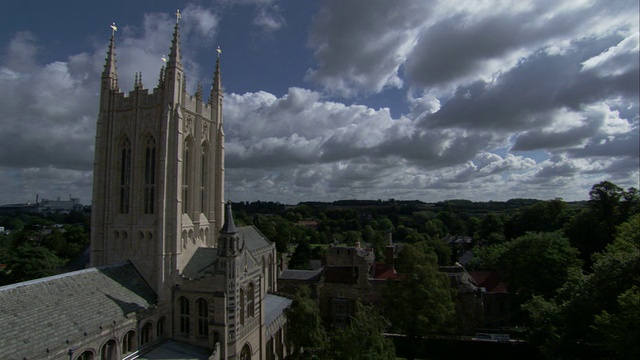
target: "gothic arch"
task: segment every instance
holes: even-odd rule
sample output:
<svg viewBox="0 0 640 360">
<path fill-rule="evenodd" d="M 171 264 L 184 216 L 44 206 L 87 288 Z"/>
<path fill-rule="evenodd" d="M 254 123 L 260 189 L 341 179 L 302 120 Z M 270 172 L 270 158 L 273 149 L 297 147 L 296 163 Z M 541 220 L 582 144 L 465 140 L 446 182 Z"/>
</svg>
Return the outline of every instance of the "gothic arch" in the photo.
<svg viewBox="0 0 640 360">
<path fill-rule="evenodd" d="M 249 343 L 245 343 L 240 353 L 240 360 L 251 360 L 251 355 L 252 353 L 251 348 Z"/>
<path fill-rule="evenodd" d="M 183 145 L 182 168 L 182 212 L 186 214 L 190 212 L 192 205 L 191 197 L 192 199 L 193 175 L 195 150 L 193 138 L 190 134 L 185 139 Z"/>
<path fill-rule="evenodd" d="M 209 305 L 207 300 L 203 298 L 198 298 L 196 301 L 197 314 L 198 328 L 197 335 L 204 337 L 208 336 L 209 330 L 208 323 L 209 325 Z"/>
<path fill-rule="evenodd" d="M 78 360 L 94 360 L 95 358 L 95 352 L 93 351 L 94 350 L 89 349 L 85 350 L 81 353 L 74 359 Z"/>
<path fill-rule="evenodd" d="M 118 213 L 123 214 L 128 214 L 130 211 L 132 168 L 132 148 L 130 138 L 124 133 L 117 142 L 116 159 L 117 168 L 116 169 L 118 189 Z"/>
<path fill-rule="evenodd" d="M 210 154 L 210 145 L 208 140 L 204 140 L 201 145 L 200 160 L 200 180 L 199 178 L 200 186 L 200 211 L 206 214 L 209 209 L 209 202 L 207 201 L 209 192 L 209 186 L 210 169 L 209 165 L 211 157 Z"/>
<path fill-rule="evenodd" d="M 179 316 L 179 333 L 184 335 L 188 335 L 190 331 L 190 303 L 188 298 L 182 296 L 177 299 L 178 304 Z"/>
<path fill-rule="evenodd" d="M 251 318 L 255 316 L 255 286 L 253 282 L 250 282 L 247 288 L 247 318 Z"/>
<path fill-rule="evenodd" d="M 125 333 L 125 334 L 122 339 L 121 344 L 121 351 L 123 355 L 128 354 L 133 352 L 137 349 L 136 334 L 135 330 L 130 330 Z"/>
<path fill-rule="evenodd" d="M 151 321 L 147 321 L 141 328 L 140 335 L 140 345 L 143 346 L 149 343 L 153 340 L 153 324 Z"/>
<path fill-rule="evenodd" d="M 142 138 L 141 147 L 141 169 L 144 169 L 144 176 L 142 177 L 143 185 L 142 208 L 144 214 L 151 214 L 155 213 L 156 191 L 155 187 L 156 183 L 156 170 L 157 166 L 156 149 L 157 147 L 155 137 L 149 133 L 145 133 Z"/>
<path fill-rule="evenodd" d="M 117 340 L 112 338 L 108 340 L 101 346 L 100 355 L 100 360 L 116 360 L 117 358 Z"/>
</svg>

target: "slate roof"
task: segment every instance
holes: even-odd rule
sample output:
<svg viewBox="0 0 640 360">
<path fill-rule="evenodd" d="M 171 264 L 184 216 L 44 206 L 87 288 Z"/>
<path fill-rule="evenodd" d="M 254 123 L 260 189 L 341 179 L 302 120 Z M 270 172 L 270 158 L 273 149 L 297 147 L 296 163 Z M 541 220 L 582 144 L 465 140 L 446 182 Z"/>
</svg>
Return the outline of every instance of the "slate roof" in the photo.
<svg viewBox="0 0 640 360">
<path fill-rule="evenodd" d="M 287 269 L 282 271 L 278 278 L 278 279 L 287 280 L 311 281 L 319 279 L 321 274 L 322 274 L 323 268 L 313 270 L 305 270 Z"/>
<path fill-rule="evenodd" d="M 270 294 L 266 294 L 264 297 L 265 307 L 265 326 L 268 327 L 283 313 L 285 309 L 289 307 L 293 300 L 282 297 Z"/>
<path fill-rule="evenodd" d="M 206 274 L 213 274 L 215 269 L 214 263 L 218 256 L 218 248 L 211 248 L 199 247 L 183 270 L 183 276 L 192 279 L 197 279 L 202 277 Z"/>
<path fill-rule="evenodd" d="M 209 356 L 211 355 L 212 351 L 203 348 L 188 344 L 169 340 L 154 348 L 150 351 L 137 358 L 139 360 L 208 360 Z"/>
<path fill-rule="evenodd" d="M 245 245 L 250 251 L 254 251 L 267 246 L 271 245 L 271 244 L 262 233 L 253 226 L 244 226 L 236 228 L 237 232 L 242 242 L 243 240 Z"/>
<path fill-rule="evenodd" d="M 156 295 L 131 263 L 127 262 L 104 267 L 87 269 L 78 271 L 0 287 L 0 359 L 23 359 L 44 354 L 48 347 L 53 348 L 65 344 L 67 339 L 71 340 L 100 331 L 98 326 L 106 325 L 126 319 L 128 314 L 147 308 L 156 303 Z"/>
</svg>

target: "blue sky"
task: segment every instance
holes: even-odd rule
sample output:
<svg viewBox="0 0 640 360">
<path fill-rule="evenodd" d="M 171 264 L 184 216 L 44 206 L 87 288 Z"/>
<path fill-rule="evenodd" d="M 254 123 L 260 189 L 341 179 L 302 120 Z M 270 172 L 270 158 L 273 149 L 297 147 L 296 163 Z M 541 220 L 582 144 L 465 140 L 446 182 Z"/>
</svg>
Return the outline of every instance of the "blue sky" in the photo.
<svg viewBox="0 0 640 360">
<path fill-rule="evenodd" d="M 0 82 L 4 95 L 0 99 L 0 204 L 71 195 L 90 203 L 98 84 L 113 21 L 117 24 L 116 49 L 121 90 L 131 91 L 135 73 L 142 71 L 145 88 L 156 86 L 162 57 L 169 50 L 176 9 L 180 9 L 183 55 L 189 91 L 193 94 L 199 81 L 210 87 L 217 45 L 222 48 L 222 74 L 225 91 L 226 195 L 237 201 L 263 200 L 290 203 L 344 199 L 419 199 L 427 202 L 458 198 L 482 201 L 527 198 L 579 200 L 587 198 L 590 186 L 605 179 L 625 187 L 639 187 L 639 151 L 638 124 L 639 70 L 638 1 L 434 1 L 408 0 L 298 1 L 260 0 L 59 2 L 27 0 L 3 4 L 0 24 Z"/>
</svg>

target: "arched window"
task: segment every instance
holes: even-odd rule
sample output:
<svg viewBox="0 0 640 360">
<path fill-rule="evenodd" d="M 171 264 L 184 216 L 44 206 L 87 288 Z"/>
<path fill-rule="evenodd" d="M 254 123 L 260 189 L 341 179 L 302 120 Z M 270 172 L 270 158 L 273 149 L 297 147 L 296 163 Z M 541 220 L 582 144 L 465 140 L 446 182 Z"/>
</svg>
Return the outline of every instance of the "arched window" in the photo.
<svg viewBox="0 0 640 360">
<path fill-rule="evenodd" d="M 206 214 L 207 208 L 207 190 L 208 168 L 207 163 L 208 165 L 208 145 L 205 141 L 202 146 L 201 161 L 201 167 L 200 190 L 200 196 L 201 212 Z"/>
<path fill-rule="evenodd" d="M 83 352 L 75 359 L 78 360 L 93 360 L 94 358 L 94 354 L 92 351 L 88 350 L 87 350 Z"/>
<path fill-rule="evenodd" d="M 156 337 L 159 338 L 163 335 L 164 335 L 165 319 L 165 317 L 162 317 L 157 321 Z"/>
<path fill-rule="evenodd" d="M 198 336 L 208 336 L 208 304 L 206 300 L 200 298 L 196 301 L 196 305 L 198 310 Z"/>
<path fill-rule="evenodd" d="M 255 287 L 253 283 L 250 283 L 248 287 L 247 296 L 247 316 L 250 318 L 255 316 Z"/>
<path fill-rule="evenodd" d="M 116 360 L 117 358 L 117 345 L 116 340 L 112 339 L 111 339 L 105 343 L 102 347 L 100 353 L 100 359 L 103 360 Z"/>
<path fill-rule="evenodd" d="M 251 360 L 251 350 L 248 344 L 245 344 L 242 349 L 240 355 L 240 360 Z"/>
<path fill-rule="evenodd" d="M 148 344 L 152 339 L 153 330 L 152 327 L 152 323 L 148 321 L 143 327 L 141 331 L 141 335 L 140 340 L 142 346 Z"/>
<path fill-rule="evenodd" d="M 189 138 L 184 142 L 183 167 L 183 178 L 182 187 L 183 193 L 182 195 L 183 213 L 188 213 L 189 207 L 190 202 L 189 201 L 190 194 L 189 187 L 191 179 L 190 175 L 191 171 L 191 158 L 193 150 L 192 147 L 192 143 Z"/>
<path fill-rule="evenodd" d="M 143 208 L 145 214 L 154 214 L 155 196 L 155 179 L 156 157 L 156 149 L 154 137 L 149 136 L 146 141 L 144 154 L 145 158 L 144 169 L 145 167 L 144 180 L 144 201 Z"/>
<path fill-rule="evenodd" d="M 119 180 L 119 213 L 124 214 L 129 214 L 130 203 L 131 163 L 131 142 L 126 136 L 121 143 L 120 149 Z"/>
<path fill-rule="evenodd" d="M 243 289 L 240 289 L 240 305 L 238 308 L 239 316 L 241 325 L 244 325 L 245 319 L 245 293 Z"/>
<path fill-rule="evenodd" d="M 189 300 L 184 297 L 179 297 L 180 319 L 180 333 L 187 335 L 189 334 L 190 322 L 190 317 Z"/>
<path fill-rule="evenodd" d="M 124 335 L 124 336 L 122 340 L 122 354 L 127 354 L 132 352 L 136 350 L 136 335 L 135 331 L 131 330 Z"/>
<path fill-rule="evenodd" d="M 273 254 L 269 254 L 268 272 L 267 283 L 267 291 L 272 291 L 274 290 L 272 286 L 274 277 L 274 263 Z"/>
</svg>

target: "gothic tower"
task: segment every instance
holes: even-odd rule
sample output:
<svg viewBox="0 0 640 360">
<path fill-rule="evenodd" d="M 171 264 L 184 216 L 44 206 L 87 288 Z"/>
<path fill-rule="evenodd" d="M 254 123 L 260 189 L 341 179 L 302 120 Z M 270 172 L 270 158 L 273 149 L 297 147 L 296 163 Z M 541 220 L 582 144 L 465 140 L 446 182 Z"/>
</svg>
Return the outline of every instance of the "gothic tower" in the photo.
<svg viewBox="0 0 640 360">
<path fill-rule="evenodd" d="M 150 92 L 143 85 L 141 73 L 135 75 L 134 89 L 127 94 L 119 90 L 115 51 L 115 30 L 112 34 L 101 79 L 100 107 L 97 121 L 93 189 L 91 237 L 91 266 L 98 266 L 130 260 L 158 294 L 160 301 L 167 301 L 172 286 L 198 247 L 217 247 L 218 231 L 224 218 L 224 134 L 222 126 L 222 89 L 220 73 L 220 60 L 218 56 L 209 101 L 204 102 L 201 83 L 193 97 L 186 93 L 186 78 L 181 59 L 179 20 L 178 15 L 166 67 L 161 69 L 158 86 Z"/>
</svg>

